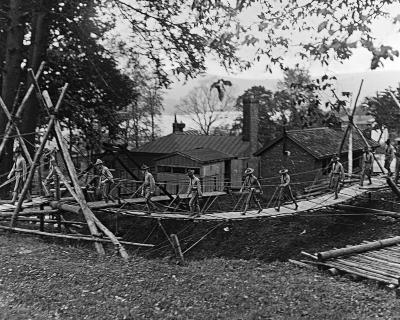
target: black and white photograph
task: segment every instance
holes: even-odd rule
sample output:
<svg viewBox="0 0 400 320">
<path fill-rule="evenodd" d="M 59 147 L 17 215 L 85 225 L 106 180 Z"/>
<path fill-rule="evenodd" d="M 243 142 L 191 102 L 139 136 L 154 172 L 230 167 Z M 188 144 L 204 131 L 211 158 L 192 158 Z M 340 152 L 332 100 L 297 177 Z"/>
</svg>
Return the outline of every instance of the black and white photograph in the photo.
<svg viewBox="0 0 400 320">
<path fill-rule="evenodd" d="M 400 0 L 0 0 L 0 320 L 179 320 L 400 319 Z"/>
</svg>

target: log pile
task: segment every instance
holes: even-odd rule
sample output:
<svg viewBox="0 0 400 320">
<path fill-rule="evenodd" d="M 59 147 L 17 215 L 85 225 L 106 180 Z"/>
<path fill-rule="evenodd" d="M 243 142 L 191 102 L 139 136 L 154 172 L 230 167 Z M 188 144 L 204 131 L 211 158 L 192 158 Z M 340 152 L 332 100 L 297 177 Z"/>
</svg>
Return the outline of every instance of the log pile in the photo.
<svg viewBox="0 0 400 320">
<path fill-rule="evenodd" d="M 300 266 L 304 264 L 316 266 L 320 268 L 325 269 L 334 275 L 339 274 L 349 274 L 353 277 L 358 278 L 363 278 L 377 281 L 386 284 L 391 288 L 398 288 L 400 279 L 400 236 L 390 238 L 377 241 L 365 242 L 363 244 L 311 254 L 304 252 L 301 253 L 308 259 L 299 261 L 291 261 Z"/>
</svg>

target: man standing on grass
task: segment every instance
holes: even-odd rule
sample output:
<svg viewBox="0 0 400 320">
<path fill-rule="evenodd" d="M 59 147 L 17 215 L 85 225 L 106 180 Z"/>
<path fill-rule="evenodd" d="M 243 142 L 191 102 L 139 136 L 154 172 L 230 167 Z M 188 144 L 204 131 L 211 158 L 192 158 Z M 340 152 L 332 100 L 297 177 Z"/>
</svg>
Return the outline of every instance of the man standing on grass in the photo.
<svg viewBox="0 0 400 320">
<path fill-rule="evenodd" d="M 245 208 L 242 214 L 243 215 L 245 215 L 250 205 L 251 200 L 254 199 L 254 201 L 259 209 L 258 212 L 259 214 L 262 210 L 262 206 L 261 208 L 260 199 L 256 193 L 257 189 L 261 195 L 263 192 L 259 181 L 255 175 L 252 173 L 254 173 L 254 169 L 250 168 L 248 168 L 244 171 L 246 176 L 243 182 L 241 189 L 240 188 L 240 193 L 243 193 L 244 191 L 248 192 L 248 195 L 246 201 Z"/>
<path fill-rule="evenodd" d="M 150 168 L 146 165 L 144 163 L 141 167 L 142 172 L 144 177 L 144 181 L 141 187 L 142 189 L 142 195 L 145 199 L 146 206 L 148 210 L 148 213 L 150 216 L 152 209 L 155 210 L 157 209 L 151 198 L 155 191 L 155 180 L 153 176 L 149 171 Z"/>
<path fill-rule="evenodd" d="M 372 184 L 371 177 L 372 172 L 373 168 L 373 162 L 374 160 L 373 155 L 370 148 L 365 146 L 364 151 L 362 158 L 362 166 L 361 173 L 360 186 L 363 186 L 365 176 L 367 176 L 370 185 Z"/>
<path fill-rule="evenodd" d="M 330 178 L 330 183 L 329 187 L 334 190 L 335 196 L 335 200 L 336 198 L 337 200 L 340 187 L 340 183 L 344 178 L 344 170 L 343 166 L 339 160 L 339 156 L 334 156 L 332 160 L 332 164 Z"/>
<path fill-rule="evenodd" d="M 276 211 L 280 212 L 280 208 L 282 197 L 284 194 L 288 195 L 291 200 L 295 205 L 295 210 L 299 209 L 298 208 L 298 205 L 293 195 L 292 190 L 290 184 L 290 177 L 287 169 L 283 169 L 278 172 L 281 174 L 281 183 L 279 186 L 278 202 L 278 206 L 276 209 Z"/>
<path fill-rule="evenodd" d="M 111 189 L 111 185 L 114 183 L 114 179 L 112 174 L 108 168 L 104 165 L 102 160 L 98 159 L 97 160 L 95 164 L 95 165 L 99 175 L 99 188 L 102 188 L 102 198 L 107 204 L 110 199 L 113 203 L 114 201 L 113 197 L 110 194 Z"/>
<path fill-rule="evenodd" d="M 392 174 L 390 167 L 395 155 L 395 148 L 392 146 L 390 138 L 389 140 L 388 138 L 386 142 L 385 153 L 385 158 L 384 167 L 388 172 L 388 173 L 389 178 Z"/>
<path fill-rule="evenodd" d="M 190 210 L 190 216 L 195 216 L 193 217 L 199 216 L 201 215 L 201 211 L 200 207 L 199 198 L 202 197 L 202 193 L 200 179 L 194 175 L 194 171 L 190 169 L 186 172 L 189 178 L 189 183 L 187 193 L 190 198 L 189 204 Z"/>
</svg>

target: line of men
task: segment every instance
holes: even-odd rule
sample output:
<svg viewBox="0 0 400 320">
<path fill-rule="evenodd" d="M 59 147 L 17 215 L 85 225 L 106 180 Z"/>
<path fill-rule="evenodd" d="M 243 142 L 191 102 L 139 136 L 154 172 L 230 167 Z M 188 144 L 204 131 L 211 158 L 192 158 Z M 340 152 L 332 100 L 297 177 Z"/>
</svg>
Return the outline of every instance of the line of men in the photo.
<svg viewBox="0 0 400 320">
<path fill-rule="evenodd" d="M 259 195 L 263 194 L 262 188 L 260 182 L 254 174 L 254 169 L 248 167 L 245 171 L 245 177 L 239 193 L 246 193 L 245 207 L 242 214 L 245 215 L 250 206 L 252 201 L 256 204 L 259 214 L 263 209 L 260 202 Z M 18 195 L 21 191 L 25 181 L 26 173 L 26 161 L 22 155 L 21 147 L 17 147 L 14 152 L 14 164 L 7 178 L 15 177 L 15 183 L 13 191 L 12 204 L 16 202 Z M 98 177 L 98 187 L 101 191 L 103 200 L 107 203 L 109 201 L 115 201 L 111 193 L 111 187 L 114 183 L 114 178 L 109 168 L 105 166 L 102 160 L 97 159 L 95 166 Z M 190 216 L 197 216 L 201 214 L 199 199 L 202 197 L 202 191 L 200 179 L 194 175 L 194 170 L 188 170 L 187 173 L 189 180 L 187 194 L 189 198 Z M 151 199 L 155 192 L 156 182 L 147 165 L 143 164 L 141 168 L 144 179 L 143 183 L 139 189 L 142 195 L 145 199 L 145 203 L 149 214 L 158 208 Z M 280 183 L 278 186 L 277 207 L 275 209 L 279 212 L 283 197 L 286 196 L 292 201 L 295 206 L 295 211 L 299 208 L 290 185 L 291 180 L 287 169 L 283 169 L 279 171 L 280 177 Z M 331 169 L 329 187 L 334 190 L 335 199 L 337 199 L 341 184 L 344 178 L 344 168 L 340 161 L 338 156 L 334 156 L 331 161 L 330 165 Z M 385 154 L 385 162 L 384 166 L 388 171 L 388 176 L 392 175 L 390 168 L 392 160 L 396 157 L 395 181 L 397 182 L 399 177 L 400 161 L 400 138 L 397 142 L 397 148 L 393 147 L 389 139 L 386 141 Z M 371 175 L 372 175 L 374 158 L 371 149 L 366 147 L 363 154 L 360 184 L 362 187 L 366 176 L 370 184 L 372 184 Z M 50 165 L 50 170 L 44 184 L 48 185 L 50 179 L 53 173 Z M 29 192 L 26 200 L 32 199 Z"/>
</svg>

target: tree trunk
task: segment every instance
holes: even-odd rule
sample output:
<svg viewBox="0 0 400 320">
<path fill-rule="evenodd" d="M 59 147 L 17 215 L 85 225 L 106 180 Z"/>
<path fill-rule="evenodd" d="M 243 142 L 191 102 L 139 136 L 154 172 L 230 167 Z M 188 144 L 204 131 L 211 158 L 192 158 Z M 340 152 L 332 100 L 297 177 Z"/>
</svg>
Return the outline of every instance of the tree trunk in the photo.
<svg viewBox="0 0 400 320">
<path fill-rule="evenodd" d="M 5 63 L 2 78 L 2 96 L 7 108 L 11 111 L 20 80 L 23 45 L 24 32 L 23 9 L 23 0 L 9 0 L 9 10 L 8 14 L 9 20 L 9 27 L 7 33 L 7 37 L 5 55 Z M 11 139 L 7 144 L 5 149 L 6 151 L 1 160 L 0 167 L 0 176 L 10 170 L 12 163 L 12 150 L 13 142 Z M 4 133 L 8 119 L 4 113 L 0 113 L 0 134 Z M 7 190 L 0 190 L 2 197 L 6 194 Z"/>
<path fill-rule="evenodd" d="M 49 11 L 51 7 L 51 0 L 39 0 L 34 2 L 31 25 L 32 23 L 31 47 L 30 56 L 28 60 L 28 67 L 36 71 L 42 61 L 45 61 L 47 48 L 48 48 L 49 30 L 50 17 L 49 16 Z M 36 97 L 32 95 L 28 102 L 28 104 L 22 118 L 21 131 L 23 134 L 27 134 L 24 138 L 28 140 L 28 148 L 31 155 L 34 155 L 35 135 L 36 129 L 39 124 L 40 107 Z M 30 85 L 31 81 L 28 76 L 27 84 Z"/>
</svg>

